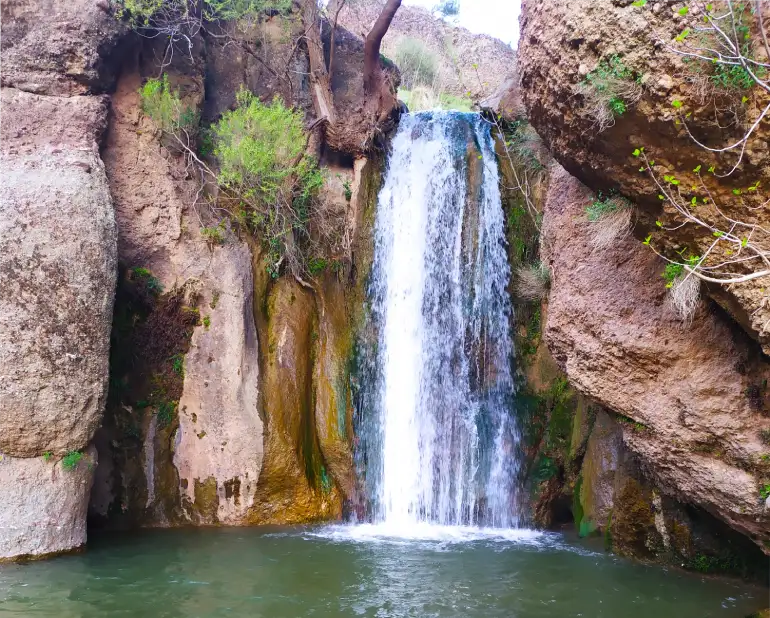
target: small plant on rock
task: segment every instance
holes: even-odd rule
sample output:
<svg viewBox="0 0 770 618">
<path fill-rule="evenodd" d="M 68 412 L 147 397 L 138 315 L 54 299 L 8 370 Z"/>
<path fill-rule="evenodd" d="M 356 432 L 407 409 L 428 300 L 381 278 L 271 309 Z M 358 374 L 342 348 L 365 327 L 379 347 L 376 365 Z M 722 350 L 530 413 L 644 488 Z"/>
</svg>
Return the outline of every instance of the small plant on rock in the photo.
<svg viewBox="0 0 770 618">
<path fill-rule="evenodd" d="M 595 250 L 606 250 L 629 235 L 631 228 L 631 224 L 633 209 L 631 203 L 626 199 L 620 196 L 612 194 L 604 197 L 600 192 L 595 199 L 585 208 L 586 217 L 591 228 L 591 244 Z"/>
<path fill-rule="evenodd" d="M 70 451 L 63 457 L 61 461 L 63 469 L 69 471 L 74 470 L 78 465 L 80 461 L 84 458 L 84 453 L 77 451 Z"/>
<path fill-rule="evenodd" d="M 642 88 L 639 80 L 635 75 L 623 62 L 620 56 L 616 54 L 602 60 L 594 70 L 587 74 L 585 80 L 578 85 L 577 93 L 583 96 L 590 115 L 594 120 L 599 133 L 614 125 L 616 116 L 621 116 L 627 111 L 629 106 L 634 104 L 642 97 Z"/>
<path fill-rule="evenodd" d="M 149 117 L 161 131 L 188 146 L 192 144 L 198 131 L 199 120 L 198 115 L 193 108 L 183 105 L 178 92 L 170 87 L 167 73 L 163 75 L 160 79 L 150 78 L 140 90 L 140 94 L 143 112 Z"/>
</svg>

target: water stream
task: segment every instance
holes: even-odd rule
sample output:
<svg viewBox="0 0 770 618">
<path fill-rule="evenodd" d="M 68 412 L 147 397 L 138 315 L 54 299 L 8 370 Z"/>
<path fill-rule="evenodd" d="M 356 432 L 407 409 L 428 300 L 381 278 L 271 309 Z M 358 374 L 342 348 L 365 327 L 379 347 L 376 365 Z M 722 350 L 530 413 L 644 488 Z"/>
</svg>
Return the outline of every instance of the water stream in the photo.
<svg viewBox="0 0 770 618">
<path fill-rule="evenodd" d="M 375 227 L 375 258 L 370 289 L 372 316 L 378 339 L 370 365 L 374 370 L 365 382 L 369 407 L 362 431 L 368 456 L 366 474 L 374 520 L 397 534 L 409 534 L 417 524 L 464 525 L 507 528 L 520 523 L 516 497 L 518 434 L 513 415 L 513 347 L 509 331 L 512 310 L 506 288 L 509 278 L 496 158 L 488 125 L 479 115 L 454 112 L 426 112 L 404 116 L 395 137 L 379 199 Z"/>
</svg>

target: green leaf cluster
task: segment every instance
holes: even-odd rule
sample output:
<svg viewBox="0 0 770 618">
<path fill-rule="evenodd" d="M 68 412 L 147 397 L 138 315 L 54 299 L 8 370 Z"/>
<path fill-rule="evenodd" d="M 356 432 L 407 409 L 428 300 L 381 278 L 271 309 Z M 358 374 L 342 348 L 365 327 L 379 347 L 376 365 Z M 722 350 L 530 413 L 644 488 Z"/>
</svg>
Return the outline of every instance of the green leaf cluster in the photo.
<svg viewBox="0 0 770 618">
<path fill-rule="evenodd" d="M 182 104 L 178 91 L 172 89 L 166 73 L 160 79 L 150 78 L 140 90 L 141 104 L 143 112 L 150 117 L 157 127 L 168 134 L 177 134 L 186 133 L 188 140 L 196 135 L 199 122 L 198 114 L 193 108 Z"/>
<path fill-rule="evenodd" d="M 84 457 L 84 454 L 78 451 L 70 451 L 61 460 L 63 470 L 71 471 L 75 469 L 79 463 Z"/>
<path fill-rule="evenodd" d="M 237 109 L 226 112 L 212 128 L 215 143 L 214 152 L 220 164 L 217 182 L 237 203 L 237 217 L 253 230 L 263 232 L 271 263 L 277 263 L 286 250 L 289 238 L 295 232 L 306 235 L 311 205 L 323 185 L 323 177 L 315 160 L 305 155 L 307 140 L 302 112 L 288 107 L 277 97 L 267 105 L 244 88 L 237 95 Z"/>
</svg>

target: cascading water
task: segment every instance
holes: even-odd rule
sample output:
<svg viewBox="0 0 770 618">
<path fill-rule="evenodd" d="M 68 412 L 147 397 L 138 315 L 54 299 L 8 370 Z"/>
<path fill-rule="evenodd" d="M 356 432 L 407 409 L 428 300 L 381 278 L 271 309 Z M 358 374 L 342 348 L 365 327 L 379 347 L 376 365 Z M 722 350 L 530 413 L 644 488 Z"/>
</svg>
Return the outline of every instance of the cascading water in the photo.
<svg viewBox="0 0 770 618">
<path fill-rule="evenodd" d="M 375 256 L 370 287 L 371 313 L 377 344 L 372 348 L 364 397 L 369 428 L 363 432 L 367 459 L 365 474 L 374 521 L 404 531 L 417 524 L 472 525 L 506 528 L 519 524 L 516 496 L 518 434 L 513 413 L 514 382 L 512 378 L 513 346 L 510 334 L 511 306 L 506 289 L 509 279 L 496 157 L 488 124 L 477 114 L 450 112 L 426 112 L 404 116 L 394 140 L 383 187 L 380 192 L 375 227 Z"/>
</svg>

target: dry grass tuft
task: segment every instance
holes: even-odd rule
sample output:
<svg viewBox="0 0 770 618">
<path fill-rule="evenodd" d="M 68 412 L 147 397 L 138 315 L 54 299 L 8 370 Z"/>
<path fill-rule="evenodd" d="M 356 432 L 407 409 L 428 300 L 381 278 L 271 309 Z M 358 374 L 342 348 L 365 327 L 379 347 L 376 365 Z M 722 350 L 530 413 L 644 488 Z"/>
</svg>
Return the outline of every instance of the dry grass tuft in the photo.
<svg viewBox="0 0 770 618">
<path fill-rule="evenodd" d="M 550 272 L 547 266 L 539 262 L 532 264 L 519 267 L 516 271 L 516 275 L 515 292 L 518 298 L 530 302 L 541 301 L 547 297 L 550 284 Z"/>
<path fill-rule="evenodd" d="M 700 280 L 695 276 L 685 272 L 672 282 L 672 286 L 669 290 L 669 301 L 671 306 L 681 320 L 686 323 L 690 324 L 698 307 L 700 299 Z"/>
</svg>

